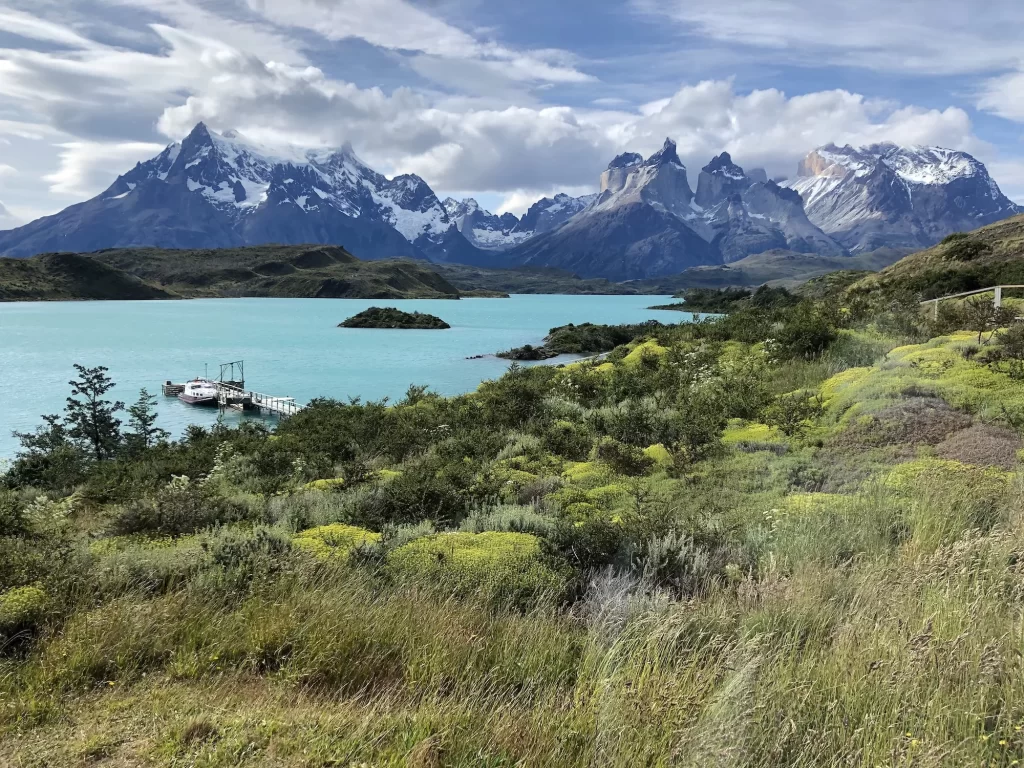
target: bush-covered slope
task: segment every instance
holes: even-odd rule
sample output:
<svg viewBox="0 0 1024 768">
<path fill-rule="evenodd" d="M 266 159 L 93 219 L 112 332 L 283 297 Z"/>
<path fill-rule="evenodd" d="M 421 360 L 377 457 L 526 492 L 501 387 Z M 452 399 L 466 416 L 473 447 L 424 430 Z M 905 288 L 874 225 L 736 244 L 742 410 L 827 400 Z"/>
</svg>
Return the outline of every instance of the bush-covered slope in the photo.
<svg viewBox="0 0 1024 768">
<path fill-rule="evenodd" d="M 78 254 L 62 253 L 45 255 L 27 259 L 14 259 L 0 258 L 0 301 L 66 300 L 85 299 L 144 299 L 171 298 L 172 294 L 120 269 Z"/>
<path fill-rule="evenodd" d="M 968 233 L 958 233 L 950 236 L 934 247 L 909 255 L 875 275 L 866 277 L 852 288 L 855 292 L 867 293 L 881 289 L 890 292 L 912 292 L 926 299 L 1003 284 L 1024 284 L 1024 216 L 1017 216 Z"/>
<path fill-rule="evenodd" d="M 337 246 L 270 246 L 193 250 L 168 250 L 148 248 L 113 249 L 87 254 L 46 254 L 28 259 L 0 259 L 0 296 L 28 300 L 44 298 L 100 298 L 111 299 L 193 297 L 386 298 L 458 298 L 459 291 L 425 263 L 407 260 L 362 261 Z"/>
<path fill-rule="evenodd" d="M 446 399 L 413 387 L 399 403 L 317 401 L 271 431 L 258 425 L 192 430 L 177 443 L 146 433 L 141 422 L 109 431 L 98 461 L 74 407 L 28 436 L 0 491 L 0 764 L 273 766 L 344 765 L 748 765 L 769 767 L 851 765 L 1010 765 L 1024 760 L 1024 663 L 1020 651 L 1024 586 L 1024 387 L 1024 329 L 939 332 L 915 311 L 806 300 L 760 304 L 742 299 L 726 317 L 688 325 L 651 327 L 599 361 L 511 370 L 468 395 Z"/>
</svg>

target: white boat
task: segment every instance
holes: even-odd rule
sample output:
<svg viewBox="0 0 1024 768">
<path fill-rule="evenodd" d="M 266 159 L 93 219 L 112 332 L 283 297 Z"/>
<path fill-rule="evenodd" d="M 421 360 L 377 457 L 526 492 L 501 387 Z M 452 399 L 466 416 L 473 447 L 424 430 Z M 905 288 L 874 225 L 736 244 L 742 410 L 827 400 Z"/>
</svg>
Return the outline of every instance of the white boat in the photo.
<svg viewBox="0 0 1024 768">
<path fill-rule="evenodd" d="M 218 391 L 215 383 L 206 379 L 195 379 L 185 383 L 182 391 L 178 396 L 179 399 L 186 403 L 194 405 L 216 405 L 218 401 Z"/>
</svg>

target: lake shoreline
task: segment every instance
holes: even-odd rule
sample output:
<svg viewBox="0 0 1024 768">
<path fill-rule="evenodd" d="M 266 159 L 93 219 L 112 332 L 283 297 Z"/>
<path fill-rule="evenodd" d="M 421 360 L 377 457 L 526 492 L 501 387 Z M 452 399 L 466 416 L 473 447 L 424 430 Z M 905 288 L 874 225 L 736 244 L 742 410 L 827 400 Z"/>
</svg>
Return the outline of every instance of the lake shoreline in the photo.
<svg viewBox="0 0 1024 768">
<path fill-rule="evenodd" d="M 35 430 L 44 414 L 62 410 L 73 363 L 107 366 L 117 386 L 111 393 L 115 399 L 132 402 L 142 387 L 157 393 L 165 380 L 182 381 L 206 374 L 216 379 L 219 363 L 245 359 L 248 388 L 294 397 L 302 404 L 318 397 L 397 401 L 411 385 L 423 385 L 446 397 L 464 393 L 508 370 L 509 362 L 494 356 L 495 351 L 541 343 L 552 327 L 585 322 L 632 323 L 655 319 L 667 324 L 687 320 L 686 313 L 648 310 L 649 305 L 672 297 L 515 294 L 503 301 L 464 301 L 408 299 L 388 300 L 387 305 L 439 315 L 453 327 L 441 333 L 393 333 L 388 329 L 337 329 L 338 320 L 373 306 L 371 299 L 210 298 L 193 300 L 0 302 L 0 353 L 6 364 L 0 371 L 0 391 L 24 393 L 5 408 L 0 441 L 0 457 L 12 457 L 19 445 L 10 432 Z M 208 427 L 218 421 L 217 409 L 202 411 L 170 398 L 158 401 L 159 424 L 178 438 L 190 423 Z M 558 365 L 577 358 L 561 357 L 540 363 Z M 237 424 L 240 415 L 226 411 L 224 421 Z"/>
</svg>

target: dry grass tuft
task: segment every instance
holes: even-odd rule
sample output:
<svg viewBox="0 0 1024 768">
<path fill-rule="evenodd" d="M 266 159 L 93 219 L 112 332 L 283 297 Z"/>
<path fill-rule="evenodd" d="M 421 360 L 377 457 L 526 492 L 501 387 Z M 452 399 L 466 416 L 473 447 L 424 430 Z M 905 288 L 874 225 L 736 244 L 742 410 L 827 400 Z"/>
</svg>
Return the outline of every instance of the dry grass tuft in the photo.
<svg viewBox="0 0 1024 768">
<path fill-rule="evenodd" d="M 990 425 L 977 424 L 955 433 L 936 446 L 936 454 L 943 458 L 983 467 L 990 466 L 1010 470 L 1016 466 L 1018 453 L 1024 445 L 1019 437 L 1011 430 Z"/>
</svg>

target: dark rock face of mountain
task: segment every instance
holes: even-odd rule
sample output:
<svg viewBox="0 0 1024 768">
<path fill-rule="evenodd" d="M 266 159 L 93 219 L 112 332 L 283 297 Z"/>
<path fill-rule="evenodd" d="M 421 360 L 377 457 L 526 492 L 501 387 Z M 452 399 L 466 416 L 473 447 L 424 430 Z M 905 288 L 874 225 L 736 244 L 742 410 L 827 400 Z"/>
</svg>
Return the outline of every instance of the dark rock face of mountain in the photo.
<svg viewBox="0 0 1024 768">
<path fill-rule="evenodd" d="M 859 148 L 827 145 L 811 152 L 799 165 L 797 177 L 783 183 L 801 194 L 809 219 L 852 252 L 862 252 L 885 246 L 917 248 L 929 247 L 954 231 L 969 231 L 1019 213 L 1022 209 L 1003 195 L 983 164 L 967 153 L 935 147 L 905 147 L 885 143 Z"/>
<path fill-rule="evenodd" d="M 690 189 L 686 170 L 671 139 L 659 151 L 646 160 L 633 153 L 617 156 L 601 176 L 601 194 L 560 229 L 516 247 L 508 256 L 516 263 L 561 267 L 588 276 L 624 279 L 659 277 L 697 265 L 725 263 L 775 248 L 840 255 L 843 249 L 807 220 L 800 195 L 769 181 L 762 169 L 747 175 L 725 152 L 700 171 L 696 195 Z"/>
<path fill-rule="evenodd" d="M 388 179 L 363 163 L 348 145 L 337 150 L 293 150 L 283 154 L 254 145 L 232 132 L 217 134 L 199 123 L 186 138 L 124 174 L 99 196 L 15 229 L 0 232 L 0 255 L 24 256 L 51 251 L 89 251 L 114 247 L 213 248 L 278 243 L 341 244 L 364 259 L 408 257 L 481 266 L 536 266 L 569 270 L 582 276 L 617 279 L 657 277 L 698 265 L 725 264 L 773 249 L 835 256 L 886 247 L 920 249 L 954 231 L 974 229 L 1022 211 L 1003 195 L 982 164 L 966 153 L 933 147 L 902 147 L 885 143 L 861 148 L 826 146 L 810 153 L 800 164 L 797 178 L 777 184 L 761 169 L 746 171 L 726 152 L 715 157 L 698 173 L 695 193 L 672 140 L 648 158 L 628 151 L 614 158 L 600 176 L 600 193 L 578 197 L 562 194 L 536 201 L 522 217 L 483 210 L 474 199 L 440 201 L 425 180 L 410 174 Z"/>
<path fill-rule="evenodd" d="M 273 242 L 339 244 L 368 259 L 404 256 L 475 263 L 487 261 L 487 256 L 462 236 L 429 186 L 417 176 L 399 176 L 390 180 L 366 166 L 348 146 L 336 151 L 309 151 L 282 157 L 245 141 L 232 132 L 217 135 L 200 122 L 185 139 L 123 175 L 97 197 L 19 228 L 0 233 L 0 254 L 18 256 L 57 250 L 87 251 L 113 247 L 150 245 L 168 248 L 229 247 Z"/>
<path fill-rule="evenodd" d="M 601 276 L 615 281 L 678 273 L 691 265 L 719 263 L 712 247 L 676 217 L 639 201 L 631 201 L 599 213 L 576 216 L 561 228 L 537 237 L 516 248 L 511 255 L 519 264 L 537 266 L 555 266 L 585 277 Z"/>
</svg>

